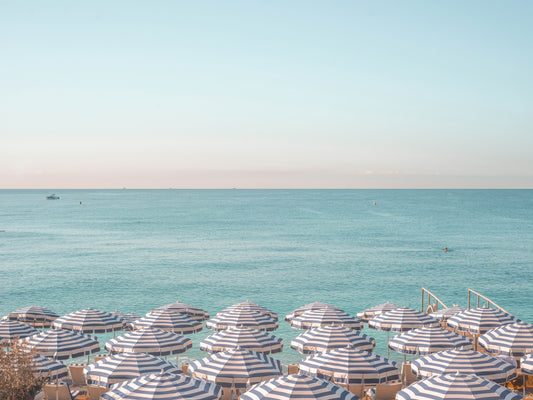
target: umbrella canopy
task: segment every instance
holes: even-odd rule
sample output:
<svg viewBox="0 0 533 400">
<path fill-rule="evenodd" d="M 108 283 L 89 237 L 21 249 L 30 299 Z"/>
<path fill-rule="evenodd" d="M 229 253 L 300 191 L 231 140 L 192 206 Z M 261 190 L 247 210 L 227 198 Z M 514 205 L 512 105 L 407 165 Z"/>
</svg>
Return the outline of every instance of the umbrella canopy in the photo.
<svg viewBox="0 0 533 400">
<path fill-rule="evenodd" d="M 382 331 L 402 332 L 417 328 L 428 326 L 439 326 L 439 321 L 429 315 L 407 307 L 399 307 L 399 308 L 386 312 L 371 319 L 368 324 L 370 328 Z"/>
<path fill-rule="evenodd" d="M 520 363 L 521 371 L 522 373 L 528 375 L 533 375 L 533 352 L 521 357 L 521 365 Z"/>
<path fill-rule="evenodd" d="M 155 328 L 182 334 L 189 334 L 201 331 L 203 327 L 202 323 L 183 314 L 167 310 L 165 311 L 159 311 L 155 313 L 147 313 L 146 316 L 136 320 L 130 324 L 134 329 Z"/>
<path fill-rule="evenodd" d="M 266 315 L 278 321 L 278 315 L 270 310 L 260 305 L 247 301 L 230 306 L 218 313 L 216 315 L 222 314 L 238 309 L 243 309 L 256 311 Z"/>
<path fill-rule="evenodd" d="M 283 339 L 277 337 L 266 332 L 246 327 L 236 327 L 229 329 L 220 331 L 214 334 L 209 336 L 200 342 L 200 350 L 210 353 L 220 352 L 235 348 L 242 348 L 251 351 L 268 354 L 273 353 L 280 353 L 283 349 Z"/>
<path fill-rule="evenodd" d="M 6 321 L 0 321 L 0 345 L 9 345 L 15 338 L 19 339 L 34 335 L 34 334 L 38 333 L 38 330 L 26 324 L 16 321 L 12 321 L 8 320 Z"/>
<path fill-rule="evenodd" d="M 71 358 L 75 358 L 89 355 L 100 351 L 100 346 L 96 338 L 88 335 L 61 329 L 55 329 L 39 333 L 21 340 L 22 345 L 29 350 L 34 349 L 37 354 L 61 360 Z"/>
<path fill-rule="evenodd" d="M 180 400 L 184 399 L 193 400 L 215 400 L 220 399 L 222 393 L 221 388 L 213 384 L 203 381 L 181 374 L 180 375 L 165 373 L 161 374 L 152 374 L 112 385 L 111 390 L 99 398 L 106 400 L 137 400 L 141 399 L 160 400 Z"/>
<path fill-rule="evenodd" d="M 482 307 L 478 308 L 470 309 L 457 314 L 446 321 L 449 326 L 461 332 L 468 332 L 478 334 L 482 334 L 494 328 L 507 324 L 513 323 L 518 321 L 517 318 L 503 311 L 486 307 Z"/>
<path fill-rule="evenodd" d="M 140 376 L 158 373 L 168 373 L 177 374 L 181 372 L 176 366 L 158 357 L 142 353 L 121 353 L 103 359 L 84 368 L 84 374 L 88 384 L 108 387 L 113 384 L 140 377 Z"/>
<path fill-rule="evenodd" d="M 184 303 L 178 302 L 165 305 L 152 310 L 152 312 L 167 311 L 171 311 L 186 315 L 196 320 L 201 322 L 210 318 L 209 313 L 197 307 Z"/>
<path fill-rule="evenodd" d="M 533 352 L 533 325 L 520 322 L 507 324 L 491 330 L 479 337 L 479 344 L 486 350 L 491 353 L 500 354 L 515 357 L 520 357 L 528 353 Z"/>
<path fill-rule="evenodd" d="M 329 304 L 325 303 L 317 302 L 313 302 L 300 307 L 285 316 L 285 321 L 289 322 L 294 318 L 302 314 L 307 311 L 328 308 L 334 309 L 340 311 L 344 311 L 339 308 Z"/>
<path fill-rule="evenodd" d="M 400 307 L 398 305 L 388 302 L 369 308 L 363 311 L 356 314 L 356 316 L 366 322 L 378 315 L 380 315 L 386 312 L 391 311 Z"/>
<path fill-rule="evenodd" d="M 481 377 L 474 375 L 468 375 L 456 373 L 434 376 L 424 380 L 415 383 L 397 393 L 396 400 L 461 400 L 465 399 L 478 400 L 520 400 L 522 397 L 508 389 L 496 383 Z"/>
<path fill-rule="evenodd" d="M 453 332 L 437 327 L 424 327 L 405 332 L 392 338 L 389 342 L 389 348 L 397 352 L 405 354 L 417 354 L 424 355 L 454 348 L 473 349 L 472 340 Z"/>
<path fill-rule="evenodd" d="M 133 329 L 131 323 L 136 320 L 142 317 L 134 313 L 129 313 L 125 314 L 117 311 L 114 311 L 109 313 L 123 320 L 125 326 L 124 330 L 125 330 L 129 331 Z"/>
<path fill-rule="evenodd" d="M 55 380 L 67 377 L 69 373 L 66 365 L 59 361 L 48 358 L 43 356 L 39 354 L 35 354 L 33 358 L 33 374 L 37 377 L 47 377 L 51 379 L 51 380 Z"/>
<path fill-rule="evenodd" d="M 89 308 L 80 311 L 76 311 L 65 315 L 55 320 L 52 324 L 54 328 L 81 332 L 82 333 L 101 333 L 119 331 L 124 330 L 125 325 L 123 320 L 116 316 L 104 311 Z"/>
<path fill-rule="evenodd" d="M 313 354 L 304 359 L 300 364 L 300 373 L 302 374 L 320 378 L 332 379 L 336 384 L 358 384 L 373 385 L 399 379 L 399 372 L 396 363 L 381 356 L 368 352 L 359 350 L 353 347 L 347 347 L 322 353 Z"/>
<path fill-rule="evenodd" d="M 217 331 L 240 326 L 248 327 L 260 330 L 273 331 L 278 328 L 278 321 L 266 315 L 256 311 L 244 309 L 235 309 L 235 310 L 222 314 L 218 314 L 213 318 L 206 322 L 206 328 Z"/>
<path fill-rule="evenodd" d="M 303 354 L 309 354 L 327 351 L 348 346 L 352 346 L 360 350 L 371 351 L 375 348 L 375 339 L 365 334 L 359 332 L 353 329 L 342 326 L 330 326 L 332 325 L 311 329 L 301 334 L 291 341 L 291 348 Z"/>
<path fill-rule="evenodd" d="M 452 306 L 454 307 L 445 308 L 429 314 L 431 316 L 441 321 L 445 321 L 449 319 L 451 317 L 461 312 L 466 311 L 466 308 L 458 306 Z"/>
<path fill-rule="evenodd" d="M 412 371 L 419 377 L 431 377 L 429 376 L 458 372 L 462 374 L 474 374 L 494 381 L 498 383 L 503 383 L 516 377 L 516 368 L 500 358 L 491 355 L 470 350 L 466 350 L 454 349 L 428 355 L 412 361 Z"/>
<path fill-rule="evenodd" d="M 224 352 L 220 352 L 204 358 L 190 363 L 188 371 L 194 377 L 207 380 L 215 383 L 223 387 L 233 388 L 245 388 L 252 384 L 278 376 L 282 375 L 282 371 L 281 362 L 264 354 L 253 352 L 243 349 L 233 349 Z"/>
<path fill-rule="evenodd" d="M 253 386 L 245 393 L 240 395 L 240 400 L 289 400 L 293 399 L 318 400 L 356 400 L 359 398 L 347 390 L 337 385 L 327 382 L 323 380 L 301 375 L 290 375 L 268 380 L 257 384 Z"/>
<path fill-rule="evenodd" d="M 301 329 L 308 329 L 331 325 L 342 326 L 358 330 L 362 330 L 363 324 L 361 320 L 348 314 L 343 311 L 331 308 L 324 308 L 320 309 L 307 311 L 291 320 L 290 324 L 292 328 Z"/>
<path fill-rule="evenodd" d="M 159 329 L 150 328 L 146 328 L 127 333 L 112 339 L 106 342 L 105 347 L 111 354 L 122 353 L 145 353 L 157 356 L 164 356 L 174 354 L 181 354 L 192 348 L 192 340 L 181 335 Z"/>
<path fill-rule="evenodd" d="M 41 327 L 46 328 L 50 327 L 52 322 L 60 316 L 48 309 L 39 306 L 33 305 L 34 306 L 25 307 L 12 312 L 8 314 L 5 318 L 8 320 L 14 320 L 22 322 L 35 327 Z"/>
</svg>

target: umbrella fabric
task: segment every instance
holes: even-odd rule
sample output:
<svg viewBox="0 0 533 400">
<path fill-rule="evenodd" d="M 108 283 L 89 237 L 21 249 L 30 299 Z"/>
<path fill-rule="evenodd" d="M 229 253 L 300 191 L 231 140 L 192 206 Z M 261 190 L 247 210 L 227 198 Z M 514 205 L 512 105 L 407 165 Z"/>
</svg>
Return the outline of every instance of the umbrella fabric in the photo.
<svg viewBox="0 0 533 400">
<path fill-rule="evenodd" d="M 346 348 L 337 349 L 322 353 L 313 354 L 304 359 L 300 364 L 300 373 L 302 374 L 320 378 L 331 379 L 336 383 L 341 384 L 360 384 L 373 385 L 399 379 L 399 372 L 396 363 L 385 358 L 379 355 L 364 351 L 360 351 L 353 347 L 344 347 Z"/>
<path fill-rule="evenodd" d="M 158 329 L 150 328 L 146 328 L 127 333 L 112 339 L 106 342 L 105 347 L 111 354 L 122 353 L 145 353 L 157 356 L 164 356 L 174 354 L 181 354 L 192 348 L 192 340 L 181 335 Z"/>
<path fill-rule="evenodd" d="M 347 390 L 337 385 L 323 380 L 301 375 L 289 375 L 268 380 L 257 384 L 253 386 L 245 393 L 240 395 L 240 400 L 289 400 L 293 399 L 312 400 L 356 400 L 359 398 Z"/>
<path fill-rule="evenodd" d="M 9 313 L 6 317 L 7 320 L 16 320 L 27 324 L 33 326 L 46 328 L 50 327 L 52 322 L 60 316 L 48 309 L 39 306 L 33 305 L 34 306 L 25 307 Z"/>
<path fill-rule="evenodd" d="M 445 308 L 429 314 L 431 316 L 441 321 L 445 321 L 449 319 L 451 317 L 461 312 L 466 311 L 466 308 L 458 306 L 454 306 L 454 307 Z"/>
<path fill-rule="evenodd" d="M 64 378 L 68 376 L 68 369 L 66 365 L 59 361 L 48 358 L 43 356 L 39 354 L 35 354 L 33 360 L 33 374 L 37 377 L 48 377 L 54 380 Z"/>
<path fill-rule="evenodd" d="M 111 390 L 101 396 L 101 399 L 108 400 L 138 400 L 142 399 L 159 400 L 179 400 L 183 399 L 194 400 L 216 400 L 221 398 L 222 390 L 216 385 L 181 374 L 180 375 L 165 373 L 161 374 L 151 374 L 112 385 Z"/>
<path fill-rule="evenodd" d="M 235 327 L 242 326 L 260 330 L 273 331 L 278 328 L 278 321 L 266 315 L 253 310 L 241 309 L 235 309 L 235 310 L 222 314 L 218 314 L 213 318 L 206 322 L 206 328 L 213 330 L 218 331 Z"/>
<path fill-rule="evenodd" d="M 60 360 L 90 355 L 92 353 L 96 353 L 100 351 L 100 346 L 95 337 L 88 335 L 61 329 L 55 329 L 39 333 L 21 340 L 22 345 L 29 350 L 34 349 L 38 354 Z"/>
<path fill-rule="evenodd" d="M 407 331 L 396 336 L 389 341 L 389 348 L 397 352 L 405 354 L 417 354 L 424 355 L 454 348 L 473 349 L 472 340 L 453 332 L 437 327 L 425 327 Z"/>
<path fill-rule="evenodd" d="M 216 315 L 222 314 L 238 309 L 244 309 L 256 311 L 266 315 L 278 321 L 278 315 L 270 310 L 262 306 L 248 301 L 244 301 L 246 302 L 239 303 L 226 308 Z"/>
<path fill-rule="evenodd" d="M 313 302 L 300 307 L 285 316 L 285 321 L 289 322 L 294 318 L 302 314 L 307 311 L 320 309 L 329 308 L 341 311 L 344 311 L 339 308 L 329 304 L 325 303 L 317 302 Z"/>
<path fill-rule="evenodd" d="M 280 353 L 283 349 L 283 339 L 263 331 L 245 327 L 237 327 L 221 331 L 209 336 L 200 342 L 200 349 L 209 353 L 221 352 L 234 348 L 242 348 L 251 351 L 268 354 L 273 353 Z"/>
<path fill-rule="evenodd" d="M 370 320 L 368 324 L 370 328 L 382 331 L 402 332 L 417 328 L 428 326 L 439 326 L 439 321 L 429 315 L 407 307 L 400 307 L 398 308 L 387 312 L 377 316 Z"/>
<path fill-rule="evenodd" d="M 303 354 L 309 354 L 327 351 L 348 346 L 352 346 L 360 350 L 371 351 L 375 348 L 375 339 L 365 334 L 359 332 L 353 329 L 342 326 L 332 326 L 330 325 L 317 328 L 311 329 L 301 334 L 291 341 L 291 348 Z"/>
<path fill-rule="evenodd" d="M 96 385 L 104 387 L 108 387 L 113 384 L 140 377 L 140 376 L 158 373 L 168 373 L 177 374 L 182 372 L 176 366 L 158 357 L 142 353 L 121 353 L 103 359 L 84 368 L 84 374 L 88 384 Z"/>
<path fill-rule="evenodd" d="M 479 307 L 481 308 L 470 309 L 457 314 L 446 321 L 449 326 L 461 332 L 468 332 L 478 334 L 482 334 L 494 328 L 507 324 L 513 323 L 518 321 L 517 318 L 503 311 L 485 307 Z"/>
<path fill-rule="evenodd" d="M 391 311 L 400 307 L 398 305 L 388 302 L 367 309 L 363 311 L 356 314 L 356 316 L 366 322 L 378 315 L 380 315 L 386 312 Z"/>
<path fill-rule="evenodd" d="M 533 353 L 530 353 L 520 358 L 521 364 L 520 363 L 521 371 L 522 373 L 528 375 L 533 375 Z"/>
<path fill-rule="evenodd" d="M 264 354 L 253 352 L 243 349 L 234 349 L 217 353 L 199 360 L 192 361 L 189 366 L 188 372 L 194 377 L 207 380 L 215 383 L 223 387 L 233 388 L 245 388 L 252 384 L 278 376 L 282 375 L 282 371 L 281 362 Z"/>
<path fill-rule="evenodd" d="M 54 328 L 76 331 L 83 333 L 101 333 L 119 331 L 124 330 L 125 325 L 122 319 L 110 313 L 95 309 L 89 308 L 80 311 L 76 311 L 65 315 L 55 320 L 52 324 Z"/>
<path fill-rule="evenodd" d="M 7 345 L 11 343 L 15 338 L 19 339 L 34 335 L 40 331 L 26 324 L 16 321 L 12 321 L 8 320 L 6 321 L 0 321 L 0 345 Z"/>
<path fill-rule="evenodd" d="M 342 326 L 358 330 L 362 329 L 363 325 L 362 321 L 340 310 L 329 308 L 324 308 L 320 309 L 307 311 L 291 320 L 290 323 L 292 328 L 301 329 L 309 329 L 329 325 Z"/>
<path fill-rule="evenodd" d="M 516 377 L 516 368 L 500 358 L 487 354 L 470 350 L 466 350 L 454 349 L 428 355 L 412 361 L 412 371 L 421 378 L 450 373 L 458 372 L 462 374 L 474 374 L 494 381 L 498 383 L 503 383 Z"/>
<path fill-rule="evenodd" d="M 465 399 L 478 400 L 520 400 L 522 397 L 501 385 L 481 377 L 475 375 L 455 374 L 446 374 L 435 376 L 417 382 L 398 392 L 395 400 L 461 400 Z"/>
<path fill-rule="evenodd" d="M 183 314 L 167 310 L 165 311 L 161 311 L 146 314 L 146 316 L 136 320 L 130 324 L 134 329 L 155 328 L 182 334 L 189 334 L 201 331 L 203 327 L 202 323 Z"/>
<path fill-rule="evenodd" d="M 520 357 L 528 353 L 533 352 L 533 325 L 520 322 L 507 324 L 491 330 L 479 337 L 479 344 L 486 350 L 491 353 L 500 354 L 515 357 Z"/>
<path fill-rule="evenodd" d="M 205 320 L 208 320 L 210 316 L 209 313 L 197 307 L 184 303 L 178 302 L 165 305 L 152 310 L 152 312 L 167 311 L 171 311 L 186 315 L 196 320 L 201 322 Z"/>
</svg>

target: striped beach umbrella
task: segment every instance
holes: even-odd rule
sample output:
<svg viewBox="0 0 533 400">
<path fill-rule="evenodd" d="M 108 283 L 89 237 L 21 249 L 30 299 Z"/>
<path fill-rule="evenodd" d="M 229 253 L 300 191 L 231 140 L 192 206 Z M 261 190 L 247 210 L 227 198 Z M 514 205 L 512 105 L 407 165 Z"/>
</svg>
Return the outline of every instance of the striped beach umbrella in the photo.
<svg viewBox="0 0 533 400">
<path fill-rule="evenodd" d="M 358 330 L 362 330 L 363 324 L 361 320 L 348 314 L 343 311 L 330 308 L 322 308 L 324 309 L 311 310 L 307 311 L 291 320 L 290 323 L 291 327 L 297 329 L 310 329 L 330 325 L 342 326 Z"/>
<path fill-rule="evenodd" d="M 39 377 L 45 378 L 49 378 L 53 380 L 61 379 L 67 377 L 69 373 L 66 365 L 59 361 L 48 358 L 43 356 L 39 354 L 35 354 L 33 358 L 33 362 L 32 367 L 34 376 Z"/>
<path fill-rule="evenodd" d="M 124 330 L 125 325 L 122 319 L 110 313 L 95 309 L 89 308 L 80 311 L 76 311 L 65 315 L 55 320 L 52 324 L 54 328 L 75 331 L 82 333 L 99 333 L 112 332 Z"/>
<path fill-rule="evenodd" d="M 199 360 L 192 361 L 189 366 L 188 371 L 194 377 L 210 381 L 223 387 L 230 388 L 245 388 L 252 384 L 278 376 L 282 375 L 282 369 L 280 361 L 261 353 L 251 352 L 244 349 L 232 349 L 227 351 L 217 353 Z"/>
<path fill-rule="evenodd" d="M 209 353 L 223 352 L 235 348 L 242 348 L 251 351 L 268 354 L 273 353 L 280 353 L 283 349 L 283 339 L 263 331 L 245 327 L 236 327 L 230 329 L 219 331 L 209 336 L 200 342 L 200 349 Z"/>
<path fill-rule="evenodd" d="M 226 313 L 235 310 L 240 309 L 251 310 L 259 312 L 259 313 L 267 315 L 273 319 L 278 320 L 278 315 L 270 310 L 260 305 L 254 303 L 247 301 L 232 305 L 221 311 L 217 315 Z"/>
<path fill-rule="evenodd" d="M 390 349 L 403 354 L 417 354 L 424 355 L 454 348 L 473 349 L 472 340 L 453 332 L 437 327 L 424 327 L 405 332 L 392 338 L 388 345 Z"/>
<path fill-rule="evenodd" d="M 25 307 L 9 313 L 6 317 L 7 320 L 14 320 L 25 323 L 30 326 L 46 328 L 50 327 L 53 321 L 60 316 L 46 308 L 34 305 L 33 306 Z"/>
<path fill-rule="evenodd" d="M 365 334 L 359 332 L 353 329 L 342 326 L 334 326 L 330 325 L 317 328 L 311 329 L 297 336 L 291 343 L 291 348 L 303 354 L 309 354 L 327 351 L 348 346 L 352 346 L 358 349 L 371 352 L 375 346 L 375 339 Z"/>
<path fill-rule="evenodd" d="M 140 377 L 140 376 L 159 373 L 168 373 L 177 374 L 182 372 L 176 366 L 158 357 L 143 353 L 121 353 L 103 359 L 84 368 L 84 374 L 88 384 L 105 387 L 109 387 L 113 384 Z"/>
<path fill-rule="evenodd" d="M 494 328 L 496 328 L 502 325 L 513 323 L 518 321 L 517 318 L 501 310 L 484 307 L 478 307 L 480 308 L 469 309 L 455 315 L 447 320 L 447 325 L 461 332 L 467 332 L 475 334 L 482 334 Z"/>
<path fill-rule="evenodd" d="M 369 308 L 356 314 L 356 316 L 366 322 L 378 315 L 380 315 L 386 312 L 391 311 L 400 307 L 398 305 L 388 302 L 375 306 Z"/>
<path fill-rule="evenodd" d="M 110 340 L 106 342 L 105 347 L 111 354 L 122 353 L 145 353 L 157 356 L 163 356 L 181 354 L 192 348 L 192 340 L 181 335 L 159 329 L 151 328 L 147 328 L 126 333 Z"/>
<path fill-rule="evenodd" d="M 185 334 L 189 334 L 201 331 L 203 328 L 203 323 L 191 318 L 186 315 L 167 310 L 165 311 L 160 311 L 153 313 L 148 313 L 143 317 L 132 322 L 131 324 L 133 329 L 154 328 L 160 329 L 176 333 Z"/>
<path fill-rule="evenodd" d="M 289 322 L 294 318 L 302 314 L 307 311 L 320 309 L 329 308 L 341 311 L 345 311 L 339 308 L 329 304 L 325 303 L 317 302 L 313 302 L 300 307 L 285 316 L 285 321 Z"/>
<path fill-rule="evenodd" d="M 412 371 L 420 378 L 426 378 L 431 376 L 457 372 L 464 374 L 474 374 L 499 383 L 503 383 L 516 377 L 517 373 L 515 367 L 500 358 L 491 355 L 470 350 L 453 349 L 427 355 L 416 360 L 412 361 Z"/>
<path fill-rule="evenodd" d="M 399 371 L 395 362 L 387 359 L 379 355 L 364 351 L 361 351 L 353 347 L 344 347 L 346 348 L 337 349 L 322 353 L 313 354 L 304 359 L 300 364 L 300 374 L 308 375 L 329 380 L 330 379 L 337 384 L 346 384 L 353 385 L 358 384 L 373 385 L 399 379 Z"/>
<path fill-rule="evenodd" d="M 370 328 L 382 331 L 402 332 L 417 328 L 428 326 L 439 326 L 439 321 L 425 313 L 406 307 L 400 307 L 393 310 L 386 312 L 371 319 L 368 323 Z"/>
<path fill-rule="evenodd" d="M 522 397 L 501 385 L 479 376 L 455 373 L 435 376 L 429 378 L 415 383 L 403 389 L 396 394 L 396 400 L 461 400 L 465 399 L 478 400 L 520 400 Z"/>
<path fill-rule="evenodd" d="M 213 384 L 181 374 L 160 373 L 158 374 L 151 374 L 112 385 L 110 391 L 101 395 L 100 399 L 107 400 L 139 400 L 143 399 L 158 400 L 216 400 L 220 399 L 222 393 L 221 388 Z"/>
<path fill-rule="evenodd" d="M 29 325 L 16 321 L 5 320 L 7 321 L 0 321 L 0 345 L 9 345 L 15 338 L 19 339 L 34 335 L 34 334 L 38 333 L 38 330 Z"/>
<path fill-rule="evenodd" d="M 522 359 L 520 361 L 521 372 L 524 374 L 529 375 L 533 375 L 533 353 L 530 353 L 520 358 Z"/>
<path fill-rule="evenodd" d="M 100 346 L 96 338 L 89 335 L 79 333 L 61 329 L 54 329 L 47 331 L 38 333 L 34 335 L 21 340 L 20 342 L 26 349 L 30 350 L 34 349 L 36 353 L 48 357 L 52 357 L 55 359 L 62 360 L 70 358 L 75 358 L 89 355 L 100 351 Z"/>
<path fill-rule="evenodd" d="M 206 322 L 206 328 L 217 331 L 242 326 L 260 330 L 273 331 L 278 328 L 278 321 L 266 315 L 253 310 L 239 309 L 234 310 L 223 314 L 219 314 Z"/>
<path fill-rule="evenodd" d="M 178 302 L 165 305 L 152 310 L 152 312 L 167 311 L 171 311 L 186 315 L 196 320 L 201 322 L 210 318 L 209 313 L 197 307 L 184 303 Z"/>
<path fill-rule="evenodd" d="M 458 306 L 452 306 L 454 307 L 445 308 L 434 312 L 429 314 L 431 316 L 441 321 L 445 321 L 452 317 L 453 316 L 464 311 L 466 311 L 466 308 Z"/>
<path fill-rule="evenodd" d="M 533 325 L 520 322 L 507 324 L 491 330 L 479 337 L 479 344 L 487 351 L 491 353 L 500 354 L 515 357 L 520 357 L 526 354 L 533 352 Z"/>
<path fill-rule="evenodd" d="M 240 400 L 291 400 L 295 399 L 310 400 L 356 400 L 359 398 L 347 390 L 337 385 L 323 380 L 301 375 L 289 375 L 268 380 L 257 384 L 253 386 L 245 393 L 240 395 Z"/>
</svg>

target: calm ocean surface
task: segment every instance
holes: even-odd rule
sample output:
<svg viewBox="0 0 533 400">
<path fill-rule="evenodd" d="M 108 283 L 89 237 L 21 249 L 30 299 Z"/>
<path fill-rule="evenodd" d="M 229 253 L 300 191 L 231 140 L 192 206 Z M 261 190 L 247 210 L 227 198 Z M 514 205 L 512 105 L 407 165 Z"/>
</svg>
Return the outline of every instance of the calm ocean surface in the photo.
<svg viewBox="0 0 533 400">
<path fill-rule="evenodd" d="M 275 356 L 285 363 L 300 361 L 301 356 L 289 348 L 290 340 L 302 332 L 290 328 L 282 317 L 295 308 L 313 301 L 331 303 L 352 314 L 385 301 L 420 309 L 420 287 L 429 288 L 446 303 L 467 306 L 467 287 L 477 290 L 526 322 L 533 322 L 533 190 L 54 190 L 0 190 L 0 316 L 27 305 L 37 304 L 51 309 L 60 315 L 87 307 L 143 314 L 156 307 L 179 300 L 207 310 L 211 315 L 228 306 L 248 299 L 269 308 L 280 315 L 280 328 L 273 333 L 285 339 L 285 351 Z M 205 356 L 198 348 L 198 342 L 212 332 L 205 330 L 192 336 L 195 347 L 184 356 L 196 359 Z M 386 354 L 386 334 L 365 328 L 364 332 L 377 339 L 377 353 Z M 43 197 L 54 192 L 61 200 L 47 201 Z M 101 347 L 111 335 L 99 335 Z M 391 352 L 391 359 L 404 359 Z"/>
</svg>

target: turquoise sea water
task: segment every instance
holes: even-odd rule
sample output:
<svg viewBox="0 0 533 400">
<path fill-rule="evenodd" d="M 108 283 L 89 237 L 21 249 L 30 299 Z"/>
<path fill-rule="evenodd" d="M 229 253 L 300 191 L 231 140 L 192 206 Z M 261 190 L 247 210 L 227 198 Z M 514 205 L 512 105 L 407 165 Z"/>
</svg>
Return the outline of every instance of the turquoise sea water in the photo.
<svg viewBox="0 0 533 400">
<path fill-rule="evenodd" d="M 225 307 L 247 299 L 265 306 L 280 314 L 280 328 L 274 333 L 285 339 L 285 351 L 275 356 L 285 363 L 296 362 L 302 357 L 289 348 L 290 340 L 302 332 L 290 328 L 282 318 L 295 308 L 313 301 L 328 302 L 352 314 L 385 301 L 420 309 L 420 287 L 429 288 L 446 303 L 467 306 L 467 287 L 477 290 L 523 320 L 533 323 L 533 190 L 47 190 L 0 190 L 0 316 L 27 305 L 37 304 L 51 309 L 60 315 L 87 307 L 143 314 L 159 306 L 179 300 L 203 308 L 213 315 Z M 191 358 L 206 356 L 198 348 L 198 342 L 212 332 L 205 330 L 192 336 L 195 348 L 184 355 Z M 365 328 L 364 332 L 378 339 L 377 353 L 386 354 L 386 334 Z M 43 197 L 54 192 L 61 200 L 47 201 Z M 111 335 L 99 335 L 102 346 Z M 391 353 L 391 357 L 400 360 L 404 357 Z"/>
</svg>

